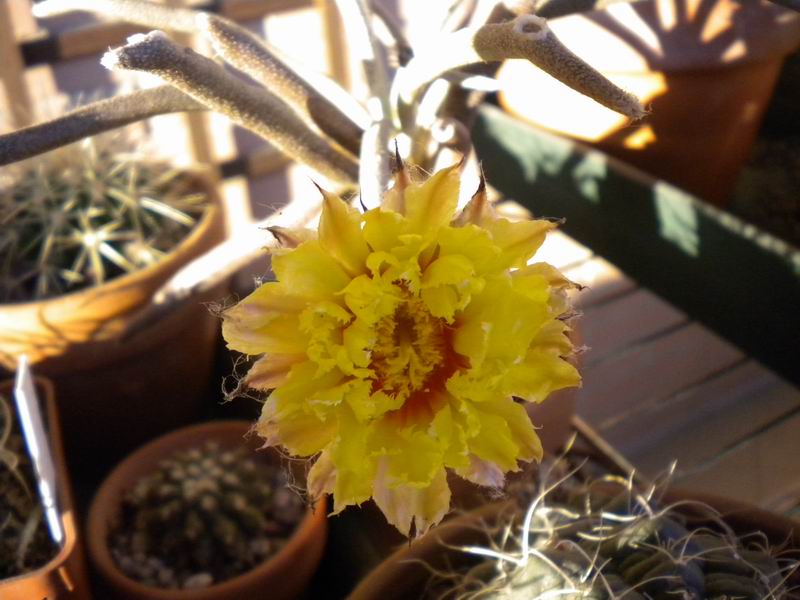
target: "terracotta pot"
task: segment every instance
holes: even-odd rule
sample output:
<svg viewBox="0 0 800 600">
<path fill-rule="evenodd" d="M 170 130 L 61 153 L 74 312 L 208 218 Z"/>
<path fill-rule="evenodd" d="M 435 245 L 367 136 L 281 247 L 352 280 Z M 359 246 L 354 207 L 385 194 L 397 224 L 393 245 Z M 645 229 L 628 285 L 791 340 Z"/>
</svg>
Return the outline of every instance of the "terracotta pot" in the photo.
<svg viewBox="0 0 800 600">
<path fill-rule="evenodd" d="M 0 580 L 0 597 L 4 600 L 87 600 L 91 597 L 82 545 L 79 539 L 76 518 L 69 477 L 64 457 L 63 448 L 53 387 L 49 380 L 37 379 L 36 383 L 37 391 L 42 402 L 53 460 L 56 469 L 57 489 L 61 525 L 64 532 L 64 542 L 57 554 L 45 565 L 35 570 L 10 579 Z M 0 393 L 10 399 L 13 389 L 13 381 L 0 383 Z"/>
<path fill-rule="evenodd" d="M 220 299 L 225 287 L 187 303 L 173 314 L 122 343 L 118 337 L 140 308 L 147 304 L 155 291 L 183 266 L 221 242 L 225 235 L 223 213 L 215 187 L 208 177 L 198 172 L 196 176 L 197 186 L 209 195 L 213 204 L 189 236 L 157 264 L 113 280 L 104 285 L 41 301 L 0 306 L 0 368 L 13 371 L 19 355 L 27 354 L 37 373 L 50 377 L 56 385 L 65 441 L 70 461 L 101 456 L 112 460 L 155 435 L 198 419 L 202 412 L 202 398 L 208 387 L 220 324 L 200 302 Z"/>
<path fill-rule="evenodd" d="M 402 600 L 408 598 L 421 598 L 433 571 L 437 569 L 451 569 L 478 559 L 468 554 L 451 549 L 466 545 L 485 545 L 489 540 L 485 531 L 486 526 L 512 515 L 516 508 L 512 501 L 488 504 L 445 523 L 417 541 L 395 552 L 361 581 L 348 597 L 348 600 Z M 741 535 L 756 531 L 764 531 L 774 544 L 787 543 L 792 550 L 800 548 L 800 525 L 796 522 L 745 504 L 726 499 L 675 491 L 667 495 L 667 500 L 689 499 L 704 502 L 719 511 L 735 532 Z M 697 526 L 709 523 L 696 512 L 690 509 L 687 514 L 696 516 Z"/>
<path fill-rule="evenodd" d="M 248 572 L 205 589 L 191 590 L 165 590 L 144 585 L 127 577 L 116 565 L 111 556 L 107 543 L 110 528 L 118 518 L 122 496 L 141 478 L 151 473 L 161 461 L 178 451 L 199 446 L 210 440 L 218 441 L 221 446 L 233 448 L 246 443 L 255 453 L 260 445 L 253 435 L 246 442 L 244 438 L 251 426 L 248 421 L 217 421 L 187 427 L 161 437 L 136 451 L 115 468 L 101 486 L 90 507 L 88 522 L 88 550 L 91 562 L 108 588 L 103 598 L 133 600 L 255 600 L 262 598 L 285 600 L 296 598 L 301 594 L 315 570 L 323 552 L 327 531 L 327 511 L 325 502 L 319 502 L 314 510 L 310 509 L 284 547 L 270 559 Z M 274 464 L 281 464 L 281 457 L 276 451 L 257 451 L 256 457 Z"/>
<path fill-rule="evenodd" d="M 642 121 L 631 124 L 627 119 L 563 85 L 525 61 L 508 61 L 500 71 L 501 102 L 508 111 L 532 123 L 592 145 L 715 204 L 724 206 L 755 138 L 785 57 L 800 44 L 800 15 L 766 2 L 739 2 L 735 0 L 653 0 L 649 2 L 613 5 L 605 10 L 571 15 L 550 20 L 551 29 L 570 49 L 618 85 L 638 96 L 651 112 Z"/>
</svg>

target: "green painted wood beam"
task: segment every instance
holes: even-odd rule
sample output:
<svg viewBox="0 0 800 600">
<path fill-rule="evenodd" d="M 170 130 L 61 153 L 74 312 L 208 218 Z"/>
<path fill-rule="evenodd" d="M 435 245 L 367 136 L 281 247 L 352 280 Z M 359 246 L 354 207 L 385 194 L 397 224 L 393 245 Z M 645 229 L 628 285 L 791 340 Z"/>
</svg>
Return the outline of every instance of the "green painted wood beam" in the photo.
<svg viewBox="0 0 800 600">
<path fill-rule="evenodd" d="M 602 153 L 523 124 L 492 106 L 483 106 L 472 133 L 489 183 L 539 216 L 567 218 L 563 230 L 649 288 L 789 380 L 800 386 L 800 251 L 789 244 L 662 181 L 658 181 L 629 166 Z"/>
</svg>

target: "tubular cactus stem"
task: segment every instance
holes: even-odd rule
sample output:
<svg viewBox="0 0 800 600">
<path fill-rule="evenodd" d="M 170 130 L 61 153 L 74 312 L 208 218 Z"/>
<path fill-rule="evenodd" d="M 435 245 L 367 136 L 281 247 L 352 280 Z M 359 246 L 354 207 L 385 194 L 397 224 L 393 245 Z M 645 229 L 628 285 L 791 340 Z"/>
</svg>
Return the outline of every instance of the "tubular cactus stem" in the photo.
<svg viewBox="0 0 800 600">
<path fill-rule="evenodd" d="M 473 40 L 473 46 L 478 55 L 485 61 L 496 61 L 512 58 L 526 59 L 557 79 L 581 93 L 591 98 L 610 109 L 635 119 L 643 117 L 646 113 L 637 98 L 631 94 L 619 88 L 563 45 L 548 27 L 545 19 L 532 15 L 522 15 L 512 21 L 487 25 L 479 29 Z"/>
<path fill-rule="evenodd" d="M 211 42 L 214 49 L 229 63 L 263 84 L 272 92 L 278 94 L 311 123 L 355 155 L 359 152 L 363 130 L 340 110 L 336 105 L 289 68 L 271 47 L 244 28 L 226 19 L 206 13 L 198 13 L 196 17 L 197 27 Z"/>
<path fill-rule="evenodd" d="M 647 114 L 636 97 L 618 87 L 564 46 L 551 31 L 543 18 L 533 15 L 522 15 L 510 21 L 499 23 L 489 23 L 477 29 L 464 29 L 446 36 L 426 52 L 420 53 L 410 62 L 405 72 L 398 76 L 400 97 L 406 102 L 412 102 L 418 91 L 426 84 L 449 70 L 480 62 L 502 61 L 508 59 L 526 59 L 560 81 L 612 110 L 637 120 Z"/>
<path fill-rule="evenodd" d="M 301 120 L 285 103 L 265 89 L 249 85 L 227 73 L 213 61 L 173 42 L 162 32 L 155 31 L 145 35 L 136 35 L 129 38 L 129 44 L 106 53 L 101 62 L 109 69 L 129 69 L 153 73 L 205 105 L 228 116 L 233 121 L 253 131 L 272 143 L 290 157 L 308 165 L 333 181 L 350 183 L 356 180 L 358 167 L 356 159 L 322 139 Z"/>
<path fill-rule="evenodd" d="M 72 111 L 58 118 L 39 124 L 31 126 L 0 136 L 0 166 L 22 160 L 97 134 L 157 115 L 175 112 L 206 110 L 205 106 L 172 86 L 161 86 L 136 92 L 92 103 Z"/>
</svg>

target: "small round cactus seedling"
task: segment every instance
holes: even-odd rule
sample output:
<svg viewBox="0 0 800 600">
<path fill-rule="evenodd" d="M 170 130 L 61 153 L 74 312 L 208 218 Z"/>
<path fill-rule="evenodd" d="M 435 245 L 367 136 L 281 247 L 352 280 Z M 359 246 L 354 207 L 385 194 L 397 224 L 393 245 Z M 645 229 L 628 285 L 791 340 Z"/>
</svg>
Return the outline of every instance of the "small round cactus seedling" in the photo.
<svg viewBox="0 0 800 600">
<path fill-rule="evenodd" d="M 208 442 L 201 447 L 184 450 L 163 461 L 155 472 L 139 480 L 123 499 L 120 521 L 110 534 L 110 545 L 115 561 L 127 575 L 147 585 L 171 589 L 207 587 L 243 573 L 275 554 L 285 543 L 304 514 L 305 506 L 301 498 L 290 489 L 285 475 L 281 469 L 249 455 L 245 448 L 227 449 L 214 442 Z"/>
</svg>

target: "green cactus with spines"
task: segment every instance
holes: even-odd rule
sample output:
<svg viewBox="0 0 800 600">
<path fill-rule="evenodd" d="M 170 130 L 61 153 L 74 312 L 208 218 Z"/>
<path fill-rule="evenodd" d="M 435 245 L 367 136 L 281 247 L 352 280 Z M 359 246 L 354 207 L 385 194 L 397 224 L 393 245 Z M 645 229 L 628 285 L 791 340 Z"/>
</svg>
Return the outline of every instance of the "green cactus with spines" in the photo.
<svg viewBox="0 0 800 600">
<path fill-rule="evenodd" d="M 770 548 L 764 535 L 737 538 L 709 508 L 706 516 L 721 527 L 696 529 L 676 507 L 661 507 L 656 499 L 621 485 L 594 486 L 569 479 L 543 498 L 533 511 L 529 529 L 521 531 L 510 548 L 487 551 L 490 557 L 456 579 L 458 585 L 446 591 L 436 586 L 433 596 L 439 598 L 502 598 L 512 600 L 555 597 L 573 600 L 779 600 L 791 597 L 786 579 L 800 564 L 796 561 L 784 560 Z"/>
<path fill-rule="evenodd" d="M 110 537 L 111 551 L 117 563 L 126 574 L 149 585 L 168 588 L 204 587 L 236 576 L 262 562 L 281 548 L 303 515 L 305 508 L 302 500 L 290 487 L 282 470 L 248 456 L 246 448 L 226 449 L 213 441 L 202 446 L 180 451 L 160 464 L 156 471 L 136 483 L 123 500 L 120 520 Z"/>
<path fill-rule="evenodd" d="M 117 276 L 138 270 L 156 262 L 185 238 L 208 205 L 208 197 L 197 189 L 185 172 L 164 161 L 148 158 L 132 134 L 105 133 L 6 168 L 0 178 L 0 302 L 20 302 L 44 299 L 103 283 Z"/>
</svg>

